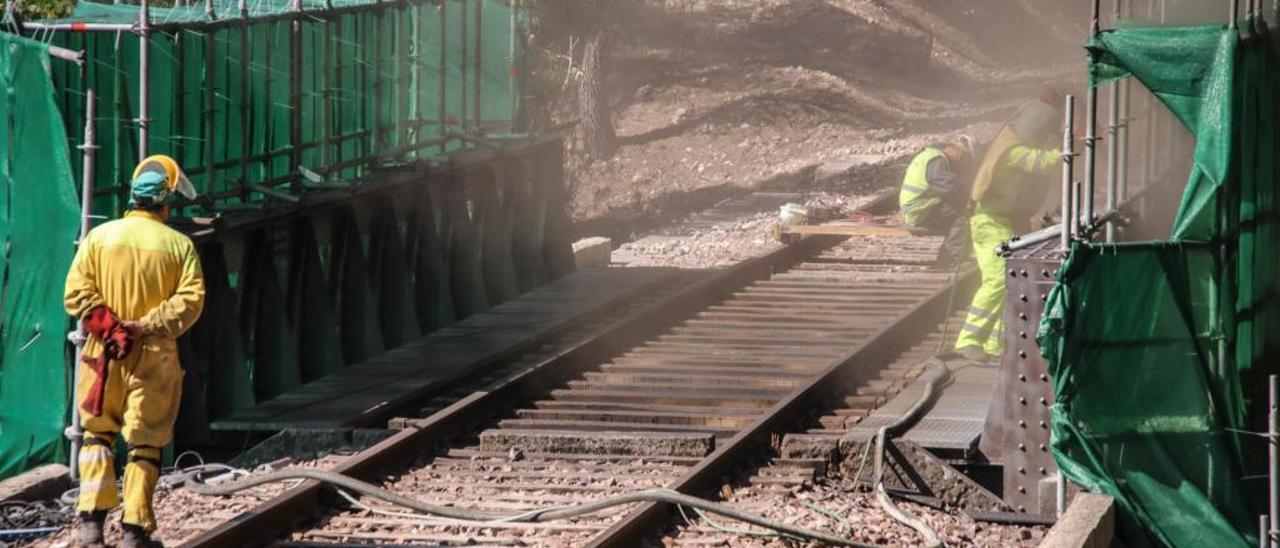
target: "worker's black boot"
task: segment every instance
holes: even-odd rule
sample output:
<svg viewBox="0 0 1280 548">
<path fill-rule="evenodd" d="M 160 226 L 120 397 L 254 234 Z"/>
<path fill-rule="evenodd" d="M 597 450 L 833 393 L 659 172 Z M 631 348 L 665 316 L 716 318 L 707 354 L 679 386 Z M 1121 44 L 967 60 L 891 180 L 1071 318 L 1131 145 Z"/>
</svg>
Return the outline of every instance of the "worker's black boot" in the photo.
<svg viewBox="0 0 1280 548">
<path fill-rule="evenodd" d="M 123 524 L 123 538 L 118 548 L 163 548 L 163 544 L 151 538 L 150 534 L 139 526 L 128 524 Z"/>
<path fill-rule="evenodd" d="M 102 548 L 105 546 L 104 537 L 104 526 L 106 515 L 106 511 L 98 511 L 96 512 L 81 512 L 79 516 L 80 521 L 75 533 L 76 545 L 83 548 Z"/>
</svg>

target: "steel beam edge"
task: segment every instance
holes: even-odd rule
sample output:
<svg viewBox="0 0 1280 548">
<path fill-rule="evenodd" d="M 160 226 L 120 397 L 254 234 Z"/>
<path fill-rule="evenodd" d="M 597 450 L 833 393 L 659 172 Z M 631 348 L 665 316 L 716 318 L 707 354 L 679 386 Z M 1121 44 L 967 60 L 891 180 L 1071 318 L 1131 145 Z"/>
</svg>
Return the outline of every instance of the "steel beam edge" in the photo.
<svg viewBox="0 0 1280 548">
<path fill-rule="evenodd" d="M 562 136 L 558 134 L 553 136 L 545 136 L 521 141 L 502 150 L 471 150 L 451 155 L 439 166 L 423 162 L 381 170 L 347 182 L 349 187 L 341 189 L 324 189 L 297 196 L 298 201 L 274 204 L 259 211 L 218 218 L 210 224 L 202 225 L 189 218 L 175 218 L 174 223 L 197 243 L 214 238 L 223 233 L 239 230 L 247 230 L 265 223 L 276 223 L 305 215 L 310 211 L 345 203 L 354 197 L 383 192 L 409 184 L 421 183 L 424 179 L 470 168 L 501 157 L 517 157 L 528 153 Z"/>
<path fill-rule="evenodd" d="M 770 409 L 765 416 L 732 438 L 670 488 L 683 493 L 695 495 L 716 490 L 726 476 L 769 446 L 774 435 L 784 433 L 802 416 L 844 394 L 854 382 L 871 378 L 876 372 L 860 365 L 888 360 L 896 353 L 905 350 L 935 323 L 944 320 L 952 290 L 961 291 L 971 289 L 978 280 L 975 270 L 970 269 L 870 337 L 839 361 Z M 596 548 L 644 545 L 654 532 L 664 530 L 673 515 L 670 505 L 663 503 L 647 503 L 594 538 L 589 546 Z M 966 299 L 950 303 L 957 306 Z"/>
<path fill-rule="evenodd" d="M 615 354 L 619 348 L 635 344 L 677 319 L 695 314 L 709 304 L 755 281 L 805 259 L 814 253 L 843 241 L 845 237 L 810 237 L 757 258 L 741 263 L 644 308 L 636 314 L 602 328 L 587 339 L 492 389 L 472 394 L 439 411 L 414 427 L 403 430 L 377 444 L 346 459 L 333 468 L 334 472 L 374 482 L 387 470 L 404 465 L 435 445 L 473 430 L 477 424 L 511 407 L 512 403 L 526 400 L 570 379 L 583 368 Z M 189 548 L 259 545 L 276 538 L 319 509 L 322 503 L 322 483 L 309 480 L 181 544 Z"/>
</svg>

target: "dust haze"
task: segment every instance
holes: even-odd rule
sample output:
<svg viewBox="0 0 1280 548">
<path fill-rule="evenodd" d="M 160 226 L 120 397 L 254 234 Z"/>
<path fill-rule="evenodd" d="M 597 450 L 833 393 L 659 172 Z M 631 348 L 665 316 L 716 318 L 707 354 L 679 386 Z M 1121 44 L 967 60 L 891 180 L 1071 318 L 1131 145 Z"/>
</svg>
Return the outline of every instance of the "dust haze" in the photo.
<svg viewBox="0 0 1280 548">
<path fill-rule="evenodd" d="M 582 103 L 584 82 L 597 87 L 616 141 L 607 155 L 591 157 L 581 124 L 571 140 L 572 213 L 583 233 L 625 240 L 653 226 L 702 209 L 727 196 L 750 189 L 825 189 L 848 199 L 898 182 L 906 158 L 923 147 L 963 132 L 988 139 L 1010 112 L 1048 82 L 1083 87 L 1083 45 L 1088 25 L 1087 3 L 1049 0 L 631 0 L 571 0 L 535 7 L 534 69 L 528 105 L 535 125 L 549 127 L 591 118 L 595 112 Z M 605 38 L 600 74 L 584 72 L 584 55 L 597 31 Z M 816 182 L 814 174 L 835 163 L 849 167 L 837 176 Z"/>
</svg>

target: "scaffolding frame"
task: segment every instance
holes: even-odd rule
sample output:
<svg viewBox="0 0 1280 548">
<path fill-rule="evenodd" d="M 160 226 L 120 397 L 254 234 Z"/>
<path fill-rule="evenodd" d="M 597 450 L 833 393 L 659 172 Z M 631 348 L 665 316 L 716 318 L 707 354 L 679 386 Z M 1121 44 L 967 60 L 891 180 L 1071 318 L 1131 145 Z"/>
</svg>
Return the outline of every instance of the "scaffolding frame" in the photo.
<svg viewBox="0 0 1280 548">
<path fill-rule="evenodd" d="M 139 161 L 157 145 L 153 109 L 157 91 L 153 86 L 157 43 L 170 40 L 169 53 L 187 62 L 203 56 L 204 74 L 200 82 L 177 76 L 173 112 L 179 131 L 198 123 L 199 134 L 173 132 L 169 150 L 203 189 L 200 205 L 213 209 L 257 208 L 271 201 L 296 203 L 311 190 L 331 190 L 382 165 L 433 159 L 473 147 L 487 135 L 517 132 L 520 3 L 503 0 L 406 0 L 345 3 L 288 0 L 287 9 L 267 14 L 243 0 L 205 0 L 202 6 L 178 5 L 159 18 L 148 0 L 140 0 L 135 21 L 69 19 L 38 22 L 9 21 L 10 28 L 46 38 L 52 55 L 95 67 L 125 56 L 124 39 L 137 39 L 136 81 L 115 90 L 116 103 L 97 110 L 115 127 L 106 133 L 127 142 L 128 122 L 136 127 L 134 150 Z M 113 209 L 119 210 L 126 189 L 123 168 L 131 162 L 117 157 L 113 168 L 100 161 L 97 170 L 114 170 L 115 182 L 94 188 L 95 197 L 114 197 Z M 274 110 L 261 117 L 261 104 L 274 108 L 288 109 L 286 128 L 271 127 Z M 287 26 L 287 39 L 257 43 L 275 25 Z M 245 53 L 235 74 L 218 53 Z M 106 35 L 115 41 L 109 52 L 92 46 L 92 37 Z M 287 81 L 287 98 L 275 96 L 271 80 Z M 493 24 L 493 15 L 504 16 L 484 4 L 498 5 L 507 11 L 501 25 Z M 238 154 L 227 146 L 236 130 L 242 132 Z M 192 120 L 188 99 L 201 103 L 199 120 Z M 252 55 L 266 55 L 266 67 L 250 67 Z M 498 110 L 485 102 L 500 95 L 509 95 Z M 485 70 L 502 70 L 505 82 L 485 77 Z M 485 48 L 485 39 L 500 39 L 507 48 Z M 203 44 L 204 56 L 186 51 L 197 40 Z M 345 101 L 360 101 L 359 112 L 352 116 Z M 68 129 L 78 126 L 75 113 L 66 113 Z M 334 51 L 345 46 L 356 52 L 345 57 Z M 508 68 L 493 59 L 503 49 Z M 63 100 L 64 112 L 79 108 Z M 136 96 L 136 116 L 127 113 Z M 272 48 L 287 43 L 286 55 Z M 343 40 L 345 35 L 358 36 L 358 43 Z M 85 45 L 78 53 L 65 45 Z M 82 69 L 79 84 L 89 87 Z M 509 37 L 491 33 L 496 30 L 513 33 Z M 262 137 L 264 123 L 272 134 Z M 94 4 L 124 9 L 130 6 Z M 434 113 L 426 106 L 434 98 Z"/>
<path fill-rule="evenodd" d="M 1107 84 L 1106 125 L 1102 136 L 1098 132 L 1101 120 L 1100 89 L 1091 87 L 1086 91 L 1083 136 L 1079 134 L 1074 113 L 1076 98 L 1070 95 L 1065 106 L 1062 183 L 1060 210 L 1062 217 L 1059 225 L 1016 237 L 998 250 L 1002 254 L 1039 247 L 1056 239 L 1059 251 L 1065 254 L 1074 240 L 1093 241 L 1100 232 L 1103 242 L 1114 243 L 1119 236 L 1119 228 L 1129 222 L 1129 217 L 1143 209 L 1147 191 L 1160 175 L 1154 161 L 1155 151 L 1174 142 L 1174 127 L 1168 127 L 1155 115 L 1162 107 L 1154 97 L 1148 97 L 1136 111 L 1130 81 L 1126 79 Z M 1263 0 L 1228 0 L 1225 20 L 1228 27 L 1246 33 L 1253 32 L 1257 24 L 1280 17 L 1280 0 L 1272 0 L 1270 18 Z M 1111 0 L 1109 24 L 1114 26 L 1126 19 L 1141 17 L 1154 24 L 1167 24 L 1167 0 Z M 1102 0 L 1091 0 L 1090 35 L 1095 37 L 1104 31 Z M 1097 209 L 1098 200 L 1099 141 L 1105 141 L 1105 192 L 1101 211 Z M 1141 164 L 1135 168 L 1132 164 L 1134 138 L 1132 132 L 1141 123 L 1140 141 L 1146 145 Z M 1074 148 L 1077 140 L 1084 146 L 1083 156 Z M 1241 19 L 1249 23 L 1241 28 Z"/>
</svg>

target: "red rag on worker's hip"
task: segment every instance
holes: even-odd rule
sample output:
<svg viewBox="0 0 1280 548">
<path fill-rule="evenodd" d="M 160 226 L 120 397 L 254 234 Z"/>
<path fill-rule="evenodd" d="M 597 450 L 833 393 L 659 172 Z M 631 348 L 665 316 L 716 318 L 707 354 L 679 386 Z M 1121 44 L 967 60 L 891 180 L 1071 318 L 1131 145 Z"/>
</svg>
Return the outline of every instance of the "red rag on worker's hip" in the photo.
<svg viewBox="0 0 1280 548">
<path fill-rule="evenodd" d="M 101 416 L 103 407 L 108 376 L 108 362 L 123 360 L 131 350 L 133 339 L 120 320 L 111 309 L 105 306 L 100 306 L 91 310 L 84 318 L 83 325 L 88 334 L 99 339 L 103 344 L 102 354 L 96 357 L 82 356 L 81 360 L 95 373 L 96 377 L 88 393 L 80 404 L 80 409 L 91 416 Z"/>
</svg>

